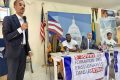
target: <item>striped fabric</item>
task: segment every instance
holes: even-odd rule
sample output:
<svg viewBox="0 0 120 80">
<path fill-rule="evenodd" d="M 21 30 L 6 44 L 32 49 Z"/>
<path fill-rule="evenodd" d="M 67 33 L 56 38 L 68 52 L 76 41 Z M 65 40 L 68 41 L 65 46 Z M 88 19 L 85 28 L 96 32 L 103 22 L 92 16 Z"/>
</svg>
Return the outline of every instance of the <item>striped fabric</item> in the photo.
<svg viewBox="0 0 120 80">
<path fill-rule="evenodd" d="M 43 7 L 42 6 L 41 17 L 41 21 L 40 34 L 42 42 L 45 40 L 45 29 L 46 23 L 44 15 Z"/>
<path fill-rule="evenodd" d="M 53 18 L 49 15 L 48 16 L 48 28 L 49 32 L 53 34 L 57 34 L 59 37 L 63 35 L 63 30 L 60 25 L 59 22 L 58 22 Z"/>
</svg>

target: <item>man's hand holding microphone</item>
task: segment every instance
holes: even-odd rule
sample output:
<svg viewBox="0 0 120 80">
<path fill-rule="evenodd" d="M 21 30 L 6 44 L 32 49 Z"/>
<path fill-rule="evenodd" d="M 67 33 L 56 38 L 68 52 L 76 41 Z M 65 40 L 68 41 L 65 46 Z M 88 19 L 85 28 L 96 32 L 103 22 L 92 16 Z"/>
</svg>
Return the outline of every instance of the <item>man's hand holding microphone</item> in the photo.
<svg viewBox="0 0 120 80">
<path fill-rule="evenodd" d="M 26 20 L 26 16 L 23 16 L 24 23 L 21 25 L 21 29 L 24 30 L 28 29 L 28 24 Z"/>
</svg>

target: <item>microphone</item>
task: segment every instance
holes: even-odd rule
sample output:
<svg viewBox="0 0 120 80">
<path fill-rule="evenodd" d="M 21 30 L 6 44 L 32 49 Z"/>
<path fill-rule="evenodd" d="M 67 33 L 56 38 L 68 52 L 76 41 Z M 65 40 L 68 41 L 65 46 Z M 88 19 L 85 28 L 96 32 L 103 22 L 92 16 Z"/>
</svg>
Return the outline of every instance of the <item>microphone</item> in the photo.
<svg viewBox="0 0 120 80">
<path fill-rule="evenodd" d="M 26 16 L 23 16 L 24 23 L 27 23 Z"/>
</svg>

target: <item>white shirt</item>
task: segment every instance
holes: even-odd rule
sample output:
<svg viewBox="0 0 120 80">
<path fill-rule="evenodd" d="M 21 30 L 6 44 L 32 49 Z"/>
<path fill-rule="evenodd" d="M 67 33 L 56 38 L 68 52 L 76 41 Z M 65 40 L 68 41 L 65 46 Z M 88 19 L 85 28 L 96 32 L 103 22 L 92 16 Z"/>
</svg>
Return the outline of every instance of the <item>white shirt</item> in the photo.
<svg viewBox="0 0 120 80">
<path fill-rule="evenodd" d="M 118 44 L 112 39 L 108 40 L 107 38 L 104 42 L 106 42 L 104 43 L 108 45 L 112 45 L 115 46 L 113 45 Z"/>
<path fill-rule="evenodd" d="M 23 33 L 23 40 L 21 44 L 26 44 L 26 39 L 25 34 L 25 30 L 23 30 L 20 28 L 17 29 L 17 30 L 20 34 Z M 17 17 L 21 25 L 24 23 L 24 22 L 23 18 L 16 14 Z"/>
<path fill-rule="evenodd" d="M 1 52 L 4 50 L 4 47 L 0 47 L 0 58 L 3 58 L 3 56 Z"/>
<path fill-rule="evenodd" d="M 88 48 L 89 50 L 89 45 L 91 44 L 89 44 L 91 40 L 89 39 L 87 39 L 88 43 Z"/>
<path fill-rule="evenodd" d="M 77 42 L 75 40 L 71 39 L 71 42 L 68 43 L 67 40 L 63 41 L 62 44 L 64 46 L 66 46 L 70 49 L 76 49 L 75 45 L 77 45 Z"/>
</svg>

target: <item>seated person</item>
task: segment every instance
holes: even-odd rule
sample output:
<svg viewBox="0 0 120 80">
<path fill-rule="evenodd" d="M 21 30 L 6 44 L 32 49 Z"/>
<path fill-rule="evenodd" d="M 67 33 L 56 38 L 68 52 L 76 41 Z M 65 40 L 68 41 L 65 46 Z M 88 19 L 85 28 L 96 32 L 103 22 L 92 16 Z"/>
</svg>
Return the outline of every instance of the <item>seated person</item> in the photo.
<svg viewBox="0 0 120 80">
<path fill-rule="evenodd" d="M 106 47 L 110 50 L 112 50 L 115 45 L 117 44 L 112 38 L 112 34 L 113 33 L 109 32 L 107 34 L 107 39 L 103 41 L 105 42 L 103 44 L 108 46 Z M 113 52 L 110 52 L 111 60 L 110 62 L 112 63 L 109 65 L 110 74 L 109 72 L 110 78 L 111 80 L 112 78 L 115 79 L 115 76 L 114 73 L 115 75 L 114 70 L 114 63 Z"/>
<path fill-rule="evenodd" d="M 51 65 L 53 65 L 53 59 L 51 58 L 51 54 L 49 53 L 62 52 L 63 50 L 63 48 L 59 39 L 57 35 L 55 34 L 54 34 L 49 37 L 48 47 L 47 45 L 47 50 L 48 56 L 47 54 L 48 58 L 48 63 Z"/>
<path fill-rule="evenodd" d="M 70 33 L 66 34 L 66 40 L 62 42 L 62 44 L 65 51 L 67 49 L 71 52 L 75 52 L 79 50 L 77 42 L 75 40 L 71 39 L 71 35 L 69 34 Z"/>
<path fill-rule="evenodd" d="M 83 37 L 82 39 L 81 48 L 82 50 L 89 49 L 98 49 L 98 45 L 97 47 L 95 40 L 92 39 L 92 33 L 90 31 L 87 35 L 87 38 Z"/>
<path fill-rule="evenodd" d="M 71 35 L 70 34 L 66 34 L 66 40 L 62 42 L 61 49 L 61 51 L 66 51 L 67 48 L 70 52 L 75 52 L 79 50 L 77 42 L 75 40 L 71 39 Z M 63 70 L 63 65 L 62 60 L 59 64 L 61 65 L 59 66 L 58 67 L 59 70 L 57 71 L 59 72 L 58 75 L 58 79 L 63 80 L 64 73 Z"/>
<path fill-rule="evenodd" d="M 109 32 L 107 34 L 107 39 L 103 41 L 103 44 L 105 44 L 109 47 L 113 47 L 117 44 L 112 38 L 112 34 L 113 33 Z"/>
</svg>

